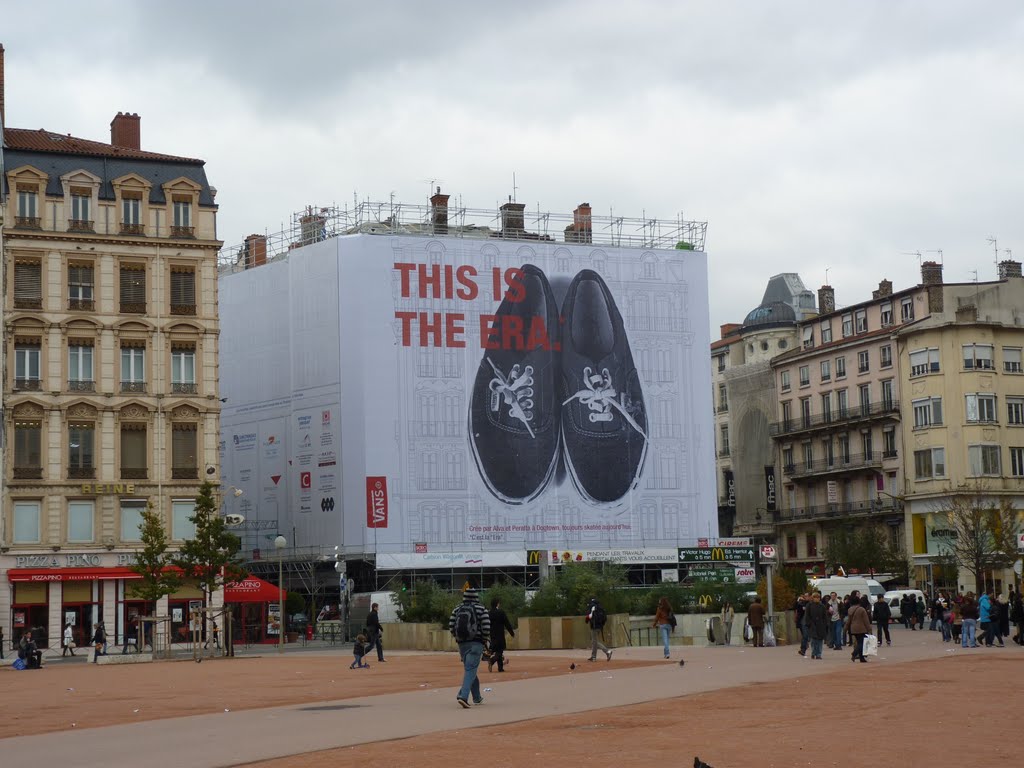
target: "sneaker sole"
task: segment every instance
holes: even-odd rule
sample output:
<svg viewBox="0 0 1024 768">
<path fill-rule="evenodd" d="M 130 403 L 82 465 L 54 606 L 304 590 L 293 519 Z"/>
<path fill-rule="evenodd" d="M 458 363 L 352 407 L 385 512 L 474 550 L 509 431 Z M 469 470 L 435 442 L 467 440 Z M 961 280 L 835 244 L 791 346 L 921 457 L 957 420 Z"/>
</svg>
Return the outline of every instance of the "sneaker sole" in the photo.
<svg viewBox="0 0 1024 768">
<path fill-rule="evenodd" d="M 462 708 L 468 709 L 470 706 L 469 702 L 465 700 L 459 699 L 457 699 L 457 701 Z"/>
</svg>

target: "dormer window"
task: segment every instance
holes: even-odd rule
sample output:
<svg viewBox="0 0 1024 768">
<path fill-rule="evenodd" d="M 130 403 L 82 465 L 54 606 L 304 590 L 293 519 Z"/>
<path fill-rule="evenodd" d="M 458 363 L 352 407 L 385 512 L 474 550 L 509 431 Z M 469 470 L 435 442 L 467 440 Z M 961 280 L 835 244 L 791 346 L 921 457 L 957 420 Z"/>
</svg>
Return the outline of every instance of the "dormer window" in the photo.
<svg viewBox="0 0 1024 768">
<path fill-rule="evenodd" d="M 70 198 L 70 213 L 68 224 L 69 231 L 93 231 L 93 221 L 91 217 L 91 209 L 92 195 L 90 189 L 72 188 Z"/>
<path fill-rule="evenodd" d="M 144 233 L 141 221 L 141 192 L 131 191 L 122 191 L 121 212 L 122 217 L 121 226 L 121 234 L 142 234 Z"/>
<path fill-rule="evenodd" d="M 15 227 L 41 229 L 41 219 L 39 215 L 38 196 L 38 186 L 19 184 L 17 188 L 17 212 L 15 222 Z"/>
<path fill-rule="evenodd" d="M 194 229 L 193 229 L 191 212 L 192 208 L 192 202 L 191 197 L 175 196 L 173 200 L 173 223 L 171 229 L 171 237 L 189 237 L 193 236 Z"/>
</svg>

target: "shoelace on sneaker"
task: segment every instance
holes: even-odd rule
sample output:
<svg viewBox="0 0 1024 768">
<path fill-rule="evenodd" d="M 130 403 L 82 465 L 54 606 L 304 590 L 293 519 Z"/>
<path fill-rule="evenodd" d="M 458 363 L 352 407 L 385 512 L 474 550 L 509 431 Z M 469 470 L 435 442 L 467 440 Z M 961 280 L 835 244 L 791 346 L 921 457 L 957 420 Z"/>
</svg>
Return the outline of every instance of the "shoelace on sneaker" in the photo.
<svg viewBox="0 0 1024 768">
<path fill-rule="evenodd" d="M 610 373 L 606 367 L 600 374 L 596 373 L 588 366 L 584 368 L 583 377 L 584 388 L 572 395 L 563 402 L 563 406 L 575 399 L 590 409 L 589 419 L 592 423 L 612 421 L 614 416 L 613 408 L 620 413 L 629 424 L 646 439 L 646 434 L 628 412 L 625 404 L 616 399 L 617 393 L 612 383 Z M 625 400 L 625 393 L 621 393 L 621 398 Z"/>
<path fill-rule="evenodd" d="M 491 393 L 491 412 L 499 412 L 502 401 L 509 406 L 509 415 L 523 423 L 532 438 L 536 437 L 530 425 L 533 418 L 533 366 L 527 365 L 520 374 L 520 364 L 514 364 L 507 378 L 501 371 L 488 357 L 486 359 L 495 374 L 488 385 Z"/>
</svg>

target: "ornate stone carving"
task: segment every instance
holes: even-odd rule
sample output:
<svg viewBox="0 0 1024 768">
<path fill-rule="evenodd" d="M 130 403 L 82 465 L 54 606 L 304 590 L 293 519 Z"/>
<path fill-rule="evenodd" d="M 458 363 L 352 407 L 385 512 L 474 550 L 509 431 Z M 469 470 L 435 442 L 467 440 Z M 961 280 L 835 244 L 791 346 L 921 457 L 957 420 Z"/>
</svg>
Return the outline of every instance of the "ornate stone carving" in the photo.
<svg viewBox="0 0 1024 768">
<path fill-rule="evenodd" d="M 14 412 L 15 418 L 38 419 L 42 419 L 44 415 L 44 409 L 40 406 L 34 403 L 21 403 L 15 407 Z"/>
<path fill-rule="evenodd" d="M 129 405 L 121 410 L 120 415 L 123 420 L 140 420 L 148 418 L 148 411 L 139 405 Z"/>
<path fill-rule="evenodd" d="M 67 412 L 68 419 L 69 418 L 95 419 L 97 415 L 97 410 L 92 406 L 84 403 L 80 403 L 70 407 Z"/>
<path fill-rule="evenodd" d="M 171 416 L 176 420 L 194 420 L 198 418 L 200 412 L 195 408 L 187 405 L 183 405 L 174 409 Z"/>
</svg>

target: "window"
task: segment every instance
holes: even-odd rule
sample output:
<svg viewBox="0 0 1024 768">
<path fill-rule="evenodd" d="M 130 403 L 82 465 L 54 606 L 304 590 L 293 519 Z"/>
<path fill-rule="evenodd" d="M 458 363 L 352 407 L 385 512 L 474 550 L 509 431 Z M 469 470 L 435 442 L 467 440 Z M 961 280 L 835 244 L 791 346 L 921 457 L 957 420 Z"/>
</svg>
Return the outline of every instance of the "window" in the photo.
<svg viewBox="0 0 1024 768">
<path fill-rule="evenodd" d="M 782 410 L 783 430 L 788 432 L 791 427 L 792 414 L 791 413 L 791 401 L 786 401 L 782 403 Z"/>
<path fill-rule="evenodd" d="M 16 422 L 15 426 L 14 467 L 14 478 L 41 478 L 42 465 L 41 456 L 41 422 Z"/>
<path fill-rule="evenodd" d="M 869 430 L 862 430 L 861 434 L 862 446 L 862 454 L 865 460 L 869 460 L 873 458 L 873 433 Z"/>
<path fill-rule="evenodd" d="M 842 315 L 842 333 L 843 337 L 847 337 L 853 335 L 853 315 L 848 313 Z"/>
<path fill-rule="evenodd" d="M 912 401 L 914 416 L 914 428 L 924 428 L 942 424 L 942 399 L 938 397 L 930 398 L 916 399 Z"/>
<path fill-rule="evenodd" d="M 72 191 L 71 196 L 71 214 L 70 219 L 74 222 L 91 224 L 90 210 L 91 198 L 91 194 L 87 192 Z"/>
<path fill-rule="evenodd" d="M 194 270 L 173 268 L 171 274 L 171 304 L 170 311 L 172 315 L 196 315 L 195 278 Z"/>
<path fill-rule="evenodd" d="M 1015 477 L 1024 477 L 1024 447 L 1009 447 L 1009 454 L 1011 461 L 1011 475 Z"/>
<path fill-rule="evenodd" d="M 788 392 L 791 388 L 790 375 L 790 371 L 782 371 L 780 374 L 780 387 L 782 392 Z"/>
<path fill-rule="evenodd" d="M 882 432 L 883 440 L 883 458 L 895 458 L 897 455 L 895 427 L 890 426 L 883 428 Z"/>
<path fill-rule="evenodd" d="M 891 345 L 885 345 L 880 348 L 880 368 L 887 368 L 892 367 L 892 354 Z"/>
<path fill-rule="evenodd" d="M 858 353 L 858 373 L 865 373 L 869 372 L 869 351 L 864 350 L 859 352 Z"/>
<path fill-rule="evenodd" d="M 886 302 L 880 305 L 880 318 L 882 328 L 893 326 L 893 311 L 891 302 Z"/>
<path fill-rule="evenodd" d="M 787 556 L 790 558 L 798 558 L 797 536 L 791 535 L 787 537 Z"/>
<path fill-rule="evenodd" d="M 728 425 L 721 425 L 720 430 L 720 447 L 719 456 L 728 456 L 730 451 L 729 444 L 729 432 Z"/>
<path fill-rule="evenodd" d="M 195 352 L 194 348 L 172 347 L 171 362 L 171 370 L 172 392 L 182 394 L 196 394 L 195 364 Z"/>
<path fill-rule="evenodd" d="M 913 302 L 912 298 L 908 297 L 901 300 L 901 320 L 904 322 L 912 321 L 914 319 Z"/>
<path fill-rule="evenodd" d="M 85 310 L 90 311 L 94 310 L 94 267 L 90 264 L 68 264 L 68 282 L 69 310 Z"/>
<path fill-rule="evenodd" d="M 939 350 L 936 348 L 928 348 L 910 352 L 911 376 L 916 376 L 939 372 L 940 370 Z"/>
<path fill-rule="evenodd" d="M 931 448 L 929 449 L 919 450 L 914 452 L 915 467 L 915 479 L 920 480 L 945 477 L 944 448 Z"/>
<path fill-rule="evenodd" d="M 717 372 L 724 372 L 726 367 L 725 362 L 725 355 L 716 355 L 717 365 Z"/>
<path fill-rule="evenodd" d="M 825 463 L 827 467 L 832 467 L 834 464 L 834 455 L 833 442 L 831 438 L 827 438 L 822 441 L 822 449 Z"/>
<path fill-rule="evenodd" d="M 811 426 L 811 404 L 809 396 L 800 400 L 802 423 L 802 427 L 807 428 Z"/>
<path fill-rule="evenodd" d="M 964 369 L 977 369 L 990 370 L 994 369 L 994 349 L 992 345 L 972 344 L 968 344 L 962 346 L 963 352 Z"/>
<path fill-rule="evenodd" d="M 1019 373 L 1024 372 L 1024 368 L 1022 368 L 1022 348 L 1017 348 L 1003 347 L 1004 371 L 1010 373 Z"/>
<path fill-rule="evenodd" d="M 821 408 L 823 421 L 826 423 L 831 422 L 832 418 L 832 397 L 831 393 L 825 393 L 821 395 Z"/>
<path fill-rule="evenodd" d="M 859 396 L 861 415 L 866 415 L 870 413 L 871 399 L 870 388 L 870 384 L 859 385 Z"/>
<path fill-rule="evenodd" d="M 845 378 L 846 374 L 845 357 L 836 357 L 835 364 L 836 362 L 835 368 L 836 378 L 838 379 Z"/>
<path fill-rule="evenodd" d="M 827 382 L 831 380 L 831 360 L 824 360 L 820 362 L 820 366 L 821 382 Z"/>
<path fill-rule="evenodd" d="M 1007 409 L 1007 423 L 1011 425 L 1020 425 L 1024 424 L 1024 398 L 1016 397 L 1006 397 Z"/>
<path fill-rule="evenodd" d="M 966 421 L 970 423 L 989 423 L 996 422 L 996 396 L 984 394 L 968 394 L 965 396 L 966 404 Z"/>
<path fill-rule="evenodd" d="M 120 270 L 120 313 L 146 314 L 146 275 L 145 268 L 140 265 L 123 265 Z"/>
<path fill-rule="evenodd" d="M 1000 445 L 972 445 L 968 446 L 969 474 L 973 476 L 997 476 L 1001 475 L 1000 466 Z"/>
<path fill-rule="evenodd" d="M 783 461 L 784 469 L 787 473 L 794 471 L 794 454 L 792 446 L 788 446 L 783 449 Z"/>
<path fill-rule="evenodd" d="M 191 203 L 189 200 L 177 199 L 173 201 L 173 227 L 188 228 L 192 227 L 191 218 Z"/>
<path fill-rule="evenodd" d="M 121 215 L 122 215 L 121 230 L 123 234 L 143 234 L 143 229 L 141 219 L 141 193 L 135 192 L 122 192 Z"/>
<path fill-rule="evenodd" d="M 868 327 L 866 309 L 858 309 L 855 313 L 855 326 L 857 334 L 868 332 Z"/>
<path fill-rule="evenodd" d="M 69 391 L 91 391 L 95 390 L 93 366 L 93 347 L 91 342 L 79 341 L 70 341 L 68 349 L 68 371 Z"/>
<path fill-rule="evenodd" d="M 122 500 L 120 504 L 121 522 L 121 540 L 125 542 L 136 542 L 141 541 L 141 527 L 143 523 L 142 513 L 146 510 L 146 502 L 141 500 Z"/>
<path fill-rule="evenodd" d="M 841 419 L 845 419 L 848 415 L 848 391 L 845 389 L 837 391 L 837 403 L 838 417 Z"/>
<path fill-rule="evenodd" d="M 807 557 L 818 557 L 817 539 L 816 534 L 808 533 L 806 536 Z"/>
<path fill-rule="evenodd" d="M 802 333 L 803 349 L 814 348 L 814 330 L 812 326 L 808 325 L 802 328 Z"/>
<path fill-rule="evenodd" d="M 808 386 L 810 382 L 809 370 L 809 366 L 805 365 L 804 366 L 800 366 L 799 370 L 800 386 Z"/>
<path fill-rule="evenodd" d="M 40 365 L 41 361 L 41 348 L 39 344 L 34 342 L 23 342 L 15 344 L 15 389 L 22 390 L 41 390 L 41 383 Z"/>
<path fill-rule="evenodd" d="M 839 435 L 837 439 L 840 459 L 843 464 L 849 464 L 851 459 L 849 434 L 846 433 Z"/>
<path fill-rule="evenodd" d="M 37 260 L 16 260 L 14 267 L 14 306 L 18 309 L 42 309 L 42 279 L 41 262 Z"/>
<path fill-rule="evenodd" d="M 69 543 L 91 543 L 94 539 L 94 501 L 68 501 L 68 518 L 67 539 Z"/>
<path fill-rule="evenodd" d="M 16 501 L 14 507 L 13 544 L 37 543 L 41 542 L 40 535 L 41 530 L 40 521 L 41 504 L 37 501 Z"/>
<path fill-rule="evenodd" d="M 34 189 L 19 189 L 17 195 L 17 217 L 21 219 L 37 220 L 39 216 L 38 207 L 38 192 Z"/>
<path fill-rule="evenodd" d="M 145 424 L 121 424 L 121 477 L 125 479 L 147 479 L 147 437 Z"/>
<path fill-rule="evenodd" d="M 91 478 L 95 476 L 94 461 L 94 423 L 70 423 L 68 434 L 68 468 L 69 478 Z"/>
<path fill-rule="evenodd" d="M 172 479 L 198 479 L 197 442 L 197 432 L 195 424 L 175 424 L 172 431 Z"/>
<path fill-rule="evenodd" d="M 172 531 L 171 538 L 174 540 L 183 540 L 195 538 L 195 525 L 190 519 L 195 513 L 195 500 L 174 500 L 172 503 Z"/>
<path fill-rule="evenodd" d="M 820 336 L 822 344 L 830 343 L 832 340 L 831 320 L 825 320 L 820 323 Z"/>
<path fill-rule="evenodd" d="M 893 383 L 893 379 L 889 379 L 881 381 L 882 401 L 883 408 L 887 411 L 892 410 L 894 406 Z"/>
<path fill-rule="evenodd" d="M 803 457 L 805 469 L 810 470 L 813 464 L 813 446 L 811 442 L 803 443 Z"/>
<path fill-rule="evenodd" d="M 727 386 L 723 383 L 718 384 L 718 397 L 719 403 L 718 410 L 723 412 L 728 410 Z"/>
<path fill-rule="evenodd" d="M 145 346 L 127 346 L 123 345 L 121 351 L 121 392 L 145 392 Z"/>
</svg>

